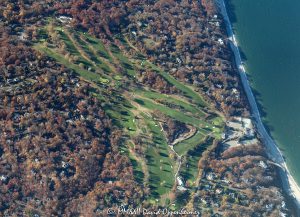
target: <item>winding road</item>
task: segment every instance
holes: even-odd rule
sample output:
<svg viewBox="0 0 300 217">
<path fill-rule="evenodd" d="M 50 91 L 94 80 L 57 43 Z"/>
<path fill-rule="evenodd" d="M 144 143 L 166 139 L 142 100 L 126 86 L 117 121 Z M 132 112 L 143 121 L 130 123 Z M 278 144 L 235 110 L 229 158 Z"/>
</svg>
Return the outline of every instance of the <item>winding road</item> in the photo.
<svg viewBox="0 0 300 217">
<path fill-rule="evenodd" d="M 176 182 L 177 182 L 177 178 L 181 167 L 182 161 L 182 156 L 177 153 L 174 149 L 174 145 L 169 145 L 170 149 L 174 152 L 177 157 L 178 161 L 177 159 L 178 164 L 177 168 L 178 167 L 175 174 L 174 173 L 175 181 Z"/>
<path fill-rule="evenodd" d="M 230 46 L 234 54 L 236 63 L 244 89 L 248 99 L 252 112 L 252 116 L 255 121 L 256 128 L 262 139 L 267 150 L 267 153 L 270 159 L 280 166 L 279 168 L 284 190 L 293 197 L 295 201 L 299 212 L 300 208 L 300 189 L 296 182 L 290 173 L 287 167 L 286 163 L 282 154 L 275 142 L 268 133 L 263 124 L 257 104 L 249 83 L 244 66 L 243 66 L 238 44 L 234 35 L 230 20 L 225 5 L 224 0 L 216 0 L 217 4 L 220 9 L 224 19 L 228 36 L 230 42 Z"/>
</svg>

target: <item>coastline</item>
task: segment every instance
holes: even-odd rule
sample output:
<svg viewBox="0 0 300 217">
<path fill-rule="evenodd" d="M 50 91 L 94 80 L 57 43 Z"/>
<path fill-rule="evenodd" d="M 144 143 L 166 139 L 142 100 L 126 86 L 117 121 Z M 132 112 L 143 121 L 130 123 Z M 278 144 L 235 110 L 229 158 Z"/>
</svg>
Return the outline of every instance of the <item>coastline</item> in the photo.
<svg viewBox="0 0 300 217">
<path fill-rule="evenodd" d="M 228 36 L 230 42 L 230 46 L 234 54 L 235 60 L 236 65 L 239 72 L 242 84 L 248 100 L 249 104 L 251 108 L 251 114 L 255 122 L 256 128 L 265 146 L 267 153 L 268 157 L 278 165 L 283 188 L 286 193 L 291 196 L 294 200 L 296 204 L 298 213 L 300 210 L 300 188 L 291 174 L 289 170 L 282 154 L 275 142 L 270 136 L 266 130 L 262 122 L 259 110 L 254 96 L 247 78 L 246 71 L 242 63 L 241 57 L 237 42 L 235 38 L 229 17 L 227 11 L 224 0 L 216 0 L 216 2 L 221 11 L 224 20 L 226 25 L 227 36 Z"/>
</svg>

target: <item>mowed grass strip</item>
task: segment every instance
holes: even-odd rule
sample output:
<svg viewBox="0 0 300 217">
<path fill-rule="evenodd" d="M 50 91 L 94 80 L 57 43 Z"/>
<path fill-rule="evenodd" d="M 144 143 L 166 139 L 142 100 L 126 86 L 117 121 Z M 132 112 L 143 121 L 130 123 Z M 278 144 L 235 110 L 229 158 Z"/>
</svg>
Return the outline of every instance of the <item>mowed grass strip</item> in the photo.
<svg viewBox="0 0 300 217">
<path fill-rule="evenodd" d="M 126 102 L 124 102 L 120 101 L 120 97 L 119 99 L 114 99 L 114 96 L 111 96 L 110 101 L 110 103 L 105 105 L 104 109 L 109 116 L 112 120 L 113 123 L 117 126 L 122 129 L 126 129 L 129 133 L 129 135 L 131 135 L 135 133 L 136 129 L 136 125 L 134 121 L 135 118 L 133 113 L 131 111 L 131 107 L 130 106 L 126 106 Z"/>
<path fill-rule="evenodd" d="M 131 106 L 129 102 L 126 103 L 123 99 L 120 98 L 114 101 L 116 102 L 108 109 L 106 109 L 107 113 L 114 119 L 119 126 L 126 129 L 131 133 L 135 131 L 136 129 L 135 125 L 133 121 L 134 117 L 130 109 Z M 61 55 L 56 53 L 52 50 L 48 48 L 44 48 L 48 55 L 54 57 L 58 61 L 70 68 L 74 70 L 79 74 L 86 79 L 99 84 L 108 84 L 111 79 L 107 76 L 103 74 L 100 75 L 86 70 L 81 69 L 77 64 L 73 64 L 68 61 Z M 61 33 L 65 36 L 61 39 L 65 39 L 67 44 L 71 47 L 75 54 L 79 54 L 81 58 L 83 58 L 78 50 L 69 37 L 63 32 Z M 101 44 L 99 40 L 95 39 L 94 40 L 103 50 L 104 48 L 103 44 Z M 79 36 L 74 38 L 74 40 L 78 40 Z M 111 96 L 112 101 L 114 96 Z M 109 54 L 105 51 L 107 55 Z"/>
<path fill-rule="evenodd" d="M 127 153 L 131 161 L 133 168 L 135 180 L 140 184 L 142 184 L 144 182 L 144 178 L 145 176 L 143 172 L 141 163 L 137 161 L 137 160 L 133 155 L 128 152 L 129 153 Z"/>
<path fill-rule="evenodd" d="M 114 37 L 119 40 L 125 48 L 127 50 L 133 49 L 132 48 L 128 43 L 128 41 L 127 41 L 122 33 L 119 34 Z"/>
<path fill-rule="evenodd" d="M 147 126 L 147 129 L 152 136 L 152 140 L 147 144 L 146 159 L 148 167 L 149 173 L 149 186 L 151 190 L 151 196 L 155 199 L 159 198 L 162 195 L 170 191 L 174 184 L 174 170 L 173 172 L 174 163 L 168 154 L 170 154 L 168 145 L 164 136 L 159 126 L 156 122 L 149 118 L 144 114 L 143 115 L 144 119 Z"/>
<path fill-rule="evenodd" d="M 195 104 L 201 107 L 203 107 L 207 106 L 207 103 L 205 103 L 201 96 L 192 89 L 185 84 L 182 83 L 167 73 L 157 66 L 152 63 L 148 61 L 146 63 L 155 71 L 165 78 L 169 83 L 173 85 L 177 88 L 182 91 L 184 96 L 193 100 Z"/>
<path fill-rule="evenodd" d="M 98 83 L 101 77 L 101 76 L 95 73 L 90 72 L 81 68 L 77 65 L 68 61 L 64 56 L 60 54 L 56 51 L 47 47 L 40 45 L 35 45 L 35 48 L 40 51 L 51 57 L 61 64 L 66 66 L 74 71 L 85 79 L 91 81 L 95 83 Z"/>
<path fill-rule="evenodd" d="M 188 139 L 174 145 L 174 150 L 180 155 L 186 155 L 188 151 L 194 148 L 201 143 L 202 143 L 207 134 L 203 134 L 202 132 L 198 131 L 197 132 L 195 135 Z"/>
<path fill-rule="evenodd" d="M 83 64 L 86 68 L 91 67 L 93 67 L 93 64 L 87 60 L 83 57 L 82 56 L 67 34 L 65 33 L 63 29 L 60 31 L 58 31 L 58 32 L 60 36 L 60 40 L 61 40 L 65 43 L 66 47 L 66 51 L 67 51 L 72 55 L 78 58 L 76 61 L 77 64 Z"/>
<path fill-rule="evenodd" d="M 145 174 L 144 174 L 141 162 L 139 162 L 139 157 L 136 156 L 136 153 L 133 152 L 129 149 L 132 148 L 133 148 L 134 145 L 130 142 L 129 141 L 126 145 L 126 142 L 123 142 L 120 148 L 121 149 L 121 153 L 126 154 L 129 158 L 131 162 L 132 163 L 134 176 L 136 181 L 140 184 L 144 183 Z M 132 146 L 133 147 L 126 147 L 128 146 Z"/>
<path fill-rule="evenodd" d="M 129 132 L 129 135 L 134 134 L 136 127 L 134 121 L 134 115 L 130 110 L 132 107 L 129 102 L 126 102 L 126 99 L 112 95 L 110 98 L 111 105 L 107 104 L 104 109 L 113 120 L 120 128 L 125 129 Z M 51 57 L 60 63 L 73 70 L 82 77 L 86 80 L 98 84 L 100 83 L 105 84 L 109 83 L 109 79 L 101 75 L 83 69 L 76 64 L 72 63 L 56 50 L 50 48 L 42 45 L 43 44 L 34 45 L 36 49 L 44 53 L 48 56 Z M 135 168 L 135 173 L 134 174 L 137 180 L 142 180 L 144 176 L 141 169 L 141 166 L 131 154 L 127 150 L 126 152 L 130 158 L 132 163 Z M 71 48 L 70 51 L 77 55 L 81 55 L 77 48 L 72 42 L 69 37 L 65 36 L 66 37 L 62 37 L 61 40 L 65 39 L 67 44 Z M 116 79 L 121 80 L 121 76 L 117 76 Z M 122 151 L 125 152 L 125 148 L 121 148 Z M 105 100 L 102 96 L 101 101 Z M 100 84 L 99 88 L 102 88 Z M 74 36 L 74 40 L 76 39 Z"/>
<path fill-rule="evenodd" d="M 109 53 L 106 49 L 103 43 L 100 39 L 95 38 L 92 36 L 86 33 L 83 33 L 81 34 L 83 37 L 89 44 L 90 45 L 94 47 L 98 55 L 103 58 L 109 60 L 107 61 L 113 62 L 113 60 Z"/>
<path fill-rule="evenodd" d="M 185 155 L 185 159 L 179 172 L 179 173 L 190 185 L 194 185 L 197 183 L 193 183 L 196 181 L 199 171 L 199 167 L 198 167 L 200 159 L 201 159 L 203 154 L 207 149 L 211 144 L 212 146 L 213 139 L 210 137 L 206 138 L 203 138 L 194 148 L 189 150 L 187 154 Z"/>
<path fill-rule="evenodd" d="M 136 72 L 135 73 L 134 65 L 122 52 L 116 45 L 112 44 L 109 49 L 113 56 L 119 61 L 121 65 L 125 70 L 129 76 L 135 76 Z M 87 34 L 83 35 L 88 43 L 96 49 L 97 54 L 111 62 L 113 62 L 113 58 L 110 56 L 109 52 L 102 42 L 101 41 L 101 40 L 93 38 L 93 37 Z"/>
<path fill-rule="evenodd" d="M 204 121 L 191 116 L 189 116 L 181 112 L 174 109 L 171 109 L 160 104 L 154 103 L 151 101 L 146 99 L 138 98 L 138 97 L 133 100 L 142 106 L 151 110 L 158 110 L 166 115 L 184 123 L 192 125 L 198 128 L 203 126 L 208 125 L 211 127 L 213 127 L 211 125 L 205 122 Z"/>
<path fill-rule="evenodd" d="M 108 73 L 112 72 L 111 68 L 97 57 L 94 53 L 93 50 L 90 49 L 90 45 L 86 43 L 86 42 L 81 39 L 81 37 L 84 37 L 83 34 L 81 34 L 77 32 L 71 31 L 73 34 L 74 38 L 80 47 L 86 54 L 90 60 L 92 62 L 96 64 L 104 73 Z"/>
<path fill-rule="evenodd" d="M 78 41 L 79 40 L 76 33 L 73 33 L 75 32 L 68 29 L 63 29 L 63 32 L 67 37 L 78 52 L 79 52 L 80 56 L 93 65 L 95 65 L 96 64 L 92 61 L 90 56 L 89 55 L 89 51 L 85 52 L 87 51 L 82 47 Z"/>
<path fill-rule="evenodd" d="M 110 47 L 110 50 L 113 55 L 118 59 L 121 65 L 126 71 L 129 76 L 135 76 L 136 74 L 135 67 L 134 69 L 134 65 L 125 55 L 124 56 L 122 52 L 116 45 L 112 44 Z"/>
<path fill-rule="evenodd" d="M 161 93 L 150 91 L 146 91 L 136 90 L 135 92 L 142 95 L 143 96 L 153 100 L 160 99 L 162 99 L 171 104 L 173 104 L 176 106 L 182 107 L 186 112 L 190 112 L 191 113 L 195 116 L 201 117 L 205 116 L 206 113 L 199 108 L 190 103 L 188 103 L 182 100 L 177 99 L 172 97 L 172 95 L 161 94 Z"/>
</svg>

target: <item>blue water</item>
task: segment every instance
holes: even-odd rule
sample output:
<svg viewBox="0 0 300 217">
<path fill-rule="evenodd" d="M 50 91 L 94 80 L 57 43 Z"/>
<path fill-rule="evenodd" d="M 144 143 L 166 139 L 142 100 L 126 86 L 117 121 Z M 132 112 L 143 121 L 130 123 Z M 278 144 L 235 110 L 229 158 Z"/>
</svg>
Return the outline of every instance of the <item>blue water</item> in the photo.
<svg viewBox="0 0 300 217">
<path fill-rule="evenodd" d="M 227 0 L 227 3 L 234 5 L 228 9 L 236 16 L 231 16 L 232 23 L 241 49 L 245 55 L 245 62 L 251 84 L 253 88 L 257 92 L 256 96 L 265 113 L 264 118 L 264 122 L 268 126 L 272 136 L 282 150 L 287 162 L 288 166 L 299 185 L 300 183 L 300 0 Z"/>
</svg>

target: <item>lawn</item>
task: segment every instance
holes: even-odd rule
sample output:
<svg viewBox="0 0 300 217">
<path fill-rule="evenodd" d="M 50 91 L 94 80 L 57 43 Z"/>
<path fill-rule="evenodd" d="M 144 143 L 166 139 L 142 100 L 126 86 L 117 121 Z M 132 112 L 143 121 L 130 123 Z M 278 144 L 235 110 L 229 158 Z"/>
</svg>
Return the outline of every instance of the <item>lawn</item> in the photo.
<svg viewBox="0 0 300 217">
<path fill-rule="evenodd" d="M 170 109 L 160 104 L 155 103 L 150 100 L 138 98 L 137 97 L 134 101 L 141 105 L 142 106 L 147 108 L 151 110 L 158 110 L 163 113 L 181 122 L 192 125 L 196 127 L 201 127 L 205 125 L 209 127 L 210 126 L 212 126 L 209 124 L 204 122 L 203 120 L 195 118 L 196 117 L 189 116 L 181 112 L 174 109 Z"/>
<path fill-rule="evenodd" d="M 198 131 L 194 136 L 184 141 L 179 143 L 174 146 L 174 150 L 180 155 L 186 155 L 188 151 L 194 148 L 201 143 L 202 143 L 204 138 L 205 138 L 206 134 L 204 134 Z"/>
<path fill-rule="evenodd" d="M 96 51 L 99 56 L 103 58 L 108 60 L 109 62 L 113 62 L 113 60 L 111 56 L 104 45 L 101 40 L 97 39 L 86 33 L 81 33 L 82 37 L 88 42 L 88 44 L 95 48 Z"/>
<path fill-rule="evenodd" d="M 134 65 L 122 52 L 116 45 L 112 44 L 110 47 L 110 49 L 113 55 L 118 59 L 120 63 L 123 68 L 127 73 L 128 76 L 130 76 L 134 77 L 136 74 L 134 67 Z"/>
<path fill-rule="evenodd" d="M 198 173 L 199 171 L 198 167 L 199 161 L 200 160 L 203 153 L 212 143 L 213 141 L 211 137 L 207 138 L 202 138 L 202 141 L 199 141 L 196 146 L 192 149 L 191 148 L 185 156 L 184 162 L 182 165 L 180 172 L 179 172 L 181 176 L 185 179 L 185 181 L 192 185 L 197 184 L 195 183 L 194 183 L 197 178 Z"/>
<path fill-rule="evenodd" d="M 60 38 L 64 43 L 66 46 L 66 51 L 67 51 L 77 59 L 73 60 L 76 62 L 74 63 L 80 64 L 80 63 L 84 65 L 86 68 L 91 67 L 93 67 L 92 63 L 84 58 L 85 57 L 82 57 L 80 53 L 76 47 L 72 42 L 68 35 L 65 33 L 63 29 L 62 30 L 58 32 L 60 36 Z"/>
<path fill-rule="evenodd" d="M 202 107 L 207 106 L 207 105 L 199 94 L 197 93 L 190 87 L 186 84 L 184 84 L 173 77 L 167 73 L 162 70 L 162 69 L 148 61 L 147 61 L 145 65 L 147 65 L 151 67 L 154 71 L 158 73 L 165 78 L 168 82 L 176 87 L 183 92 L 183 95 L 190 99 L 194 100 L 194 103 L 199 106 Z"/>
<path fill-rule="evenodd" d="M 39 44 L 40 45 L 35 45 L 35 48 L 40 51 L 46 54 L 54 59 L 58 62 L 64 65 L 73 70 L 78 74 L 83 77 L 83 78 L 97 83 L 99 81 L 100 77 L 100 75 L 95 73 L 93 73 L 79 67 L 79 66 L 68 61 L 65 57 L 54 50 Z"/>
<path fill-rule="evenodd" d="M 100 56 L 98 56 L 97 51 L 97 47 L 102 47 L 102 51 L 103 53 L 104 46 L 93 44 L 88 43 L 89 39 L 85 38 L 83 33 L 72 32 L 75 38 L 74 38 L 77 42 L 78 44 L 81 48 L 91 60 L 93 62 L 105 73 L 109 73 L 113 71 L 112 70 L 104 61 L 100 60 Z M 108 58 L 109 53 L 106 53 L 105 57 Z"/>
<path fill-rule="evenodd" d="M 205 115 L 205 112 L 204 112 L 196 106 L 195 106 L 192 104 L 182 100 L 184 100 L 185 99 L 178 100 L 180 99 L 173 98 L 172 95 L 161 94 L 161 93 L 150 91 L 145 91 L 137 90 L 136 93 L 139 94 L 143 95 L 143 96 L 153 100 L 159 99 L 163 99 L 164 100 L 168 103 L 182 107 L 186 112 L 189 112 L 196 116 L 201 117 Z"/>
<path fill-rule="evenodd" d="M 153 141 L 148 141 L 150 142 L 147 146 L 146 159 L 149 170 L 149 183 L 151 191 L 152 196 L 157 199 L 157 197 L 166 193 L 171 190 L 174 184 L 174 173 L 173 169 L 174 165 L 174 161 L 168 156 L 170 155 L 169 150 L 165 137 L 164 137 L 158 124 L 145 115 L 143 115 L 145 121 L 148 129 L 152 136 Z"/>
</svg>

